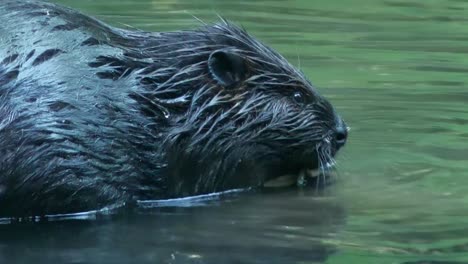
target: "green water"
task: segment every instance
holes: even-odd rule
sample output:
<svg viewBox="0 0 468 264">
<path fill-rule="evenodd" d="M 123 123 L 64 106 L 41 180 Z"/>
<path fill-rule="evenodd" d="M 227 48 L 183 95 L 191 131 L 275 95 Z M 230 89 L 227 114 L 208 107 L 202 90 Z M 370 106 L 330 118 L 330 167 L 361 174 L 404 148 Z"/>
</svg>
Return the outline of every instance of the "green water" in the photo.
<svg viewBox="0 0 468 264">
<path fill-rule="evenodd" d="M 9 234 L 7 243 L 0 248 L 5 260 L 15 257 L 20 264 L 37 259 L 67 263 L 383 263 L 468 263 L 468 114 L 468 1 L 458 0 L 393 1 L 371 0 L 265 0 L 261 1 L 183 0 L 60 0 L 59 2 L 79 9 L 114 25 L 156 31 L 194 28 L 199 24 L 194 17 L 207 21 L 214 21 L 221 15 L 245 26 L 249 32 L 279 51 L 307 74 L 322 94 L 328 97 L 341 113 L 351 128 L 349 143 L 339 157 L 340 183 L 329 196 L 319 198 L 303 193 L 288 193 L 244 196 L 234 201 L 221 201 L 215 205 L 182 209 L 158 210 L 135 219 L 125 219 L 110 223 L 87 223 L 35 226 L 24 232 L 37 234 L 27 243 L 18 238 L 22 233 Z"/>
</svg>

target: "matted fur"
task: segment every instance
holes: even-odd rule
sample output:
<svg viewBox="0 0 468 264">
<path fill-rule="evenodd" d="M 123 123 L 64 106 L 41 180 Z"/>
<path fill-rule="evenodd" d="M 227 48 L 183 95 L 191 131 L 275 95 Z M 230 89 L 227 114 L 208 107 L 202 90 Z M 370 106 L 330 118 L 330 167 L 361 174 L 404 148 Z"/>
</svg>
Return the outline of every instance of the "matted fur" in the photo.
<svg viewBox="0 0 468 264">
<path fill-rule="evenodd" d="M 334 139 L 334 128 L 343 124 L 332 107 L 312 86 L 305 76 L 276 52 L 253 38 L 242 29 L 224 20 L 214 25 L 207 25 L 195 30 L 155 33 L 117 29 L 70 9 L 43 2 L 3 0 L 0 4 L 0 20 L 9 22 L 0 25 L 0 151 L 0 215 L 37 215 L 74 212 L 99 208 L 111 204 L 140 200 L 178 197 L 252 186 L 260 186 L 267 180 L 288 173 L 295 173 L 304 168 L 317 168 L 332 161 L 337 149 Z M 210 70 L 208 60 L 214 51 L 225 51 L 242 58 L 246 77 L 227 87 Z"/>
</svg>

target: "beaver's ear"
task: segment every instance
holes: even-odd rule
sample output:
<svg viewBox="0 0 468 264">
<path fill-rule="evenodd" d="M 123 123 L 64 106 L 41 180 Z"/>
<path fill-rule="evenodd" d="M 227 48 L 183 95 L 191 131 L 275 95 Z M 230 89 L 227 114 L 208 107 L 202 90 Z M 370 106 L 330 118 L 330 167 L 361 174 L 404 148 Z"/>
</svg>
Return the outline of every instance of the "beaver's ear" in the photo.
<svg viewBox="0 0 468 264">
<path fill-rule="evenodd" d="M 246 79 L 246 67 L 245 60 L 238 54 L 232 51 L 226 50 L 218 50 L 210 54 L 208 61 L 209 70 L 212 75 L 217 82 L 221 85 L 226 86 L 231 86 L 242 81 Z"/>
</svg>

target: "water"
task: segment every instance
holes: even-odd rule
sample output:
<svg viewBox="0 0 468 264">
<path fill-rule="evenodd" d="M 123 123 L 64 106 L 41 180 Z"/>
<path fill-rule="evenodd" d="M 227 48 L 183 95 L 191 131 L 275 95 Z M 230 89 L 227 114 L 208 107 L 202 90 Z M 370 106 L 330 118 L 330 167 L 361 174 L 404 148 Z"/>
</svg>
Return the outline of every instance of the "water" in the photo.
<svg viewBox="0 0 468 264">
<path fill-rule="evenodd" d="M 340 111 L 352 128 L 349 143 L 339 158 L 340 183 L 323 195 L 317 197 L 313 192 L 293 190 L 269 193 L 235 193 L 216 199 L 185 204 L 143 209 L 136 215 L 123 212 L 116 215 L 101 213 L 92 216 L 93 220 L 56 221 L 44 223 L 0 226 L 0 263 L 182 263 L 407 263 L 468 263 L 468 123 L 467 92 L 468 70 L 468 2 L 460 0 L 395 1 L 387 0 L 312 1 L 308 0 L 284 1 L 147 0 L 60 0 L 60 2 L 96 16 L 114 25 L 155 31 L 194 28 L 198 23 L 194 17 L 208 21 L 215 21 L 218 14 L 242 24 L 254 35 L 275 48 L 303 70 Z"/>
</svg>

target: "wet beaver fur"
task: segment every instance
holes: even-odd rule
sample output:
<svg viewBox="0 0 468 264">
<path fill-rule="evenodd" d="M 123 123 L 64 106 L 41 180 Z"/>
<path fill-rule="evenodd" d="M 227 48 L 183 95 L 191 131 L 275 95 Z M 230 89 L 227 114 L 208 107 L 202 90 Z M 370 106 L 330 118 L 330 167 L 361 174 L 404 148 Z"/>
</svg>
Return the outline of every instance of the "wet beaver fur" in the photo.
<svg viewBox="0 0 468 264">
<path fill-rule="evenodd" d="M 0 4 L 0 51 L 0 215 L 18 216 L 69 213 L 101 208 L 108 205 L 140 200 L 174 198 L 239 188 L 261 186 L 267 181 L 285 174 L 296 174 L 305 169 L 325 169 L 333 163 L 333 158 L 346 139 L 346 126 L 329 102 L 316 91 L 304 75 L 273 50 L 250 36 L 242 29 L 226 21 L 192 30 L 157 33 L 117 29 L 70 9 L 41 1 L 3 0 Z"/>
</svg>

